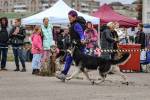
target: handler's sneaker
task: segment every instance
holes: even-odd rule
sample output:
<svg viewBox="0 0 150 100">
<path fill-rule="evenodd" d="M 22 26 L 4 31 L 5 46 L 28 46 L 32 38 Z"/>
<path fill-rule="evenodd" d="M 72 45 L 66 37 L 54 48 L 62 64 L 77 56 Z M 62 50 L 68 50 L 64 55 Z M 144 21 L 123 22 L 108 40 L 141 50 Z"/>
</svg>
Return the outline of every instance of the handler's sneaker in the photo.
<svg viewBox="0 0 150 100">
<path fill-rule="evenodd" d="M 56 78 L 60 79 L 62 82 L 65 82 L 65 78 L 66 80 L 65 76 L 67 75 L 62 74 L 60 75 L 56 75 Z"/>
</svg>

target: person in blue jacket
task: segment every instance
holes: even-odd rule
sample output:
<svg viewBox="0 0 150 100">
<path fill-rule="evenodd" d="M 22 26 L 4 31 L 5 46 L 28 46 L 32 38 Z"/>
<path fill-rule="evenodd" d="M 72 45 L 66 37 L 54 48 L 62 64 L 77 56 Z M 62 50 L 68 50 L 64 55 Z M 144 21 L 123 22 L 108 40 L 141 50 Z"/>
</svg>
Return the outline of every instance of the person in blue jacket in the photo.
<svg viewBox="0 0 150 100">
<path fill-rule="evenodd" d="M 78 45 L 82 53 L 85 53 L 85 46 L 84 42 L 85 42 L 84 30 L 84 26 L 86 23 L 85 19 L 83 17 L 79 16 L 78 15 L 76 11 L 71 10 L 68 14 L 68 17 L 71 25 L 69 29 L 69 33 L 71 40 L 71 44 L 73 40 L 74 41 L 78 44 Z M 65 78 L 69 70 L 73 59 L 71 55 L 68 55 L 66 58 L 66 62 L 64 70 L 62 71 L 60 75 L 57 75 L 55 76 L 63 82 L 65 82 Z"/>
</svg>

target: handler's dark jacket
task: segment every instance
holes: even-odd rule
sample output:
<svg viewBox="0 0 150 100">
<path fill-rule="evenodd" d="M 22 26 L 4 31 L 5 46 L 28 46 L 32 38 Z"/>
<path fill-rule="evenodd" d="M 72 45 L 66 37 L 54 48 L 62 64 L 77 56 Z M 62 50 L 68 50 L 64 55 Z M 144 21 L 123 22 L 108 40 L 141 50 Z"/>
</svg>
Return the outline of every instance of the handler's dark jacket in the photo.
<svg viewBox="0 0 150 100">
<path fill-rule="evenodd" d="M 85 48 L 85 44 L 84 46 L 81 42 L 81 38 L 79 34 L 75 29 L 75 26 L 77 23 L 80 24 L 83 30 L 83 34 L 84 36 L 84 31 L 86 28 L 86 22 L 84 18 L 82 17 L 77 17 L 75 21 L 73 23 L 72 22 L 70 27 L 69 30 L 69 34 L 71 38 L 71 44 L 73 41 L 77 42 L 77 46 L 81 49 Z"/>
</svg>

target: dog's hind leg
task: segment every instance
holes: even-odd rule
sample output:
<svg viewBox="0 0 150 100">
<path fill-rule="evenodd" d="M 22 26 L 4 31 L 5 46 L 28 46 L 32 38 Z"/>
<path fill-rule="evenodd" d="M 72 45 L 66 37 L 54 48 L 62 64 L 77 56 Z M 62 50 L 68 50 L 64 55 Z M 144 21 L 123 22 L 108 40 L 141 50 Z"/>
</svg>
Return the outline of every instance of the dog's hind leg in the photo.
<svg viewBox="0 0 150 100">
<path fill-rule="evenodd" d="M 103 74 L 99 73 L 101 77 L 102 80 L 99 82 L 95 82 L 96 85 L 100 85 L 99 84 L 104 82 L 107 75 L 108 74 Z"/>
<path fill-rule="evenodd" d="M 88 72 L 89 71 L 84 71 L 86 72 L 83 72 L 86 77 L 92 84 L 93 86 L 95 82 L 94 81 L 90 79 Z"/>
<path fill-rule="evenodd" d="M 80 68 L 75 69 L 77 70 L 69 77 L 65 79 L 68 80 L 70 80 L 74 77 L 80 74 L 81 72 Z"/>
</svg>

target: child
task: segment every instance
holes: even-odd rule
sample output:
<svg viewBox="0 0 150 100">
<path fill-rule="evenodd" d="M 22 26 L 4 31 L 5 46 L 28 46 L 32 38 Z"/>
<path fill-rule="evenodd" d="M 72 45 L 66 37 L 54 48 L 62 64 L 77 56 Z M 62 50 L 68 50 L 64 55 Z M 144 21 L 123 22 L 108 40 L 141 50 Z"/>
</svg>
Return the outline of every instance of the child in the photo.
<svg viewBox="0 0 150 100">
<path fill-rule="evenodd" d="M 31 37 L 32 43 L 32 48 L 31 52 L 33 55 L 32 63 L 32 67 L 33 71 L 32 74 L 38 74 L 40 69 L 40 64 L 42 49 L 42 39 L 41 38 L 42 34 L 42 30 L 41 26 L 37 25 L 34 29 L 34 33 L 33 31 L 34 35 L 33 33 Z"/>
</svg>

